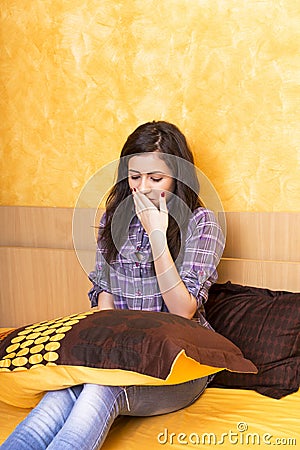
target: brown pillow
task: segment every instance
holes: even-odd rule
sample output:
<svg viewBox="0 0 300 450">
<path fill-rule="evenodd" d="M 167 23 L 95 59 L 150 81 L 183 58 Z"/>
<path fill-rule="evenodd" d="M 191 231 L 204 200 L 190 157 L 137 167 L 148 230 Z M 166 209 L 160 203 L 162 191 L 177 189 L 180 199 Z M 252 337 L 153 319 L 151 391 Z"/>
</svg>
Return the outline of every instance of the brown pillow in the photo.
<svg viewBox="0 0 300 450">
<path fill-rule="evenodd" d="M 224 369 L 242 372 L 255 372 L 256 368 L 250 361 L 245 359 L 238 347 L 219 334 L 201 326 L 193 321 L 169 313 L 123 310 L 108 310 L 74 315 L 17 329 L 6 335 L 0 336 L 0 400 L 13 405 L 26 408 L 35 406 L 45 391 L 54 390 L 85 383 L 96 383 L 106 385 L 152 385 L 175 384 L 210 375 Z"/>
<path fill-rule="evenodd" d="M 257 368 L 249 361 L 245 360 L 240 350 L 227 339 L 219 334 L 201 326 L 196 322 L 168 313 L 126 310 L 108 310 L 97 312 L 70 316 L 52 321 L 44 322 L 15 330 L 0 341 L 0 371 L 8 371 L 32 369 L 35 365 L 45 365 L 50 364 L 68 366 L 83 366 L 101 369 L 119 369 L 131 371 L 162 379 L 166 379 L 171 369 L 173 362 L 180 352 L 184 350 L 187 356 L 204 365 L 241 372 L 255 372 Z M 189 379 L 188 372 L 185 378 Z"/>
<path fill-rule="evenodd" d="M 251 359 L 258 368 L 258 374 L 252 374 L 232 373 L 224 371 L 217 374 L 210 386 L 250 389 L 255 390 L 267 396 L 279 399 L 284 396 L 298 390 L 300 377 L 300 294 L 283 291 L 274 291 L 267 289 L 228 283 L 218 284 L 211 287 L 208 300 L 205 306 L 207 319 L 214 329 L 235 343 L 242 351 L 245 357 Z"/>
</svg>

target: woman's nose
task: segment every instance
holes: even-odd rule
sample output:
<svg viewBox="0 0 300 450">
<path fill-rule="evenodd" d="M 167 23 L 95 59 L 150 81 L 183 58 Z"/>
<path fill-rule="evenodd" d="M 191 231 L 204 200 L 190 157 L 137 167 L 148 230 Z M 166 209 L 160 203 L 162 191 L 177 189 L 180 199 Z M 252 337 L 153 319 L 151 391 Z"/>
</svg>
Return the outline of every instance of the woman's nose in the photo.
<svg viewBox="0 0 300 450">
<path fill-rule="evenodd" d="M 140 191 L 145 194 L 146 193 L 150 192 L 151 188 L 148 181 L 146 177 L 141 177 L 141 180 L 139 188 Z"/>
</svg>

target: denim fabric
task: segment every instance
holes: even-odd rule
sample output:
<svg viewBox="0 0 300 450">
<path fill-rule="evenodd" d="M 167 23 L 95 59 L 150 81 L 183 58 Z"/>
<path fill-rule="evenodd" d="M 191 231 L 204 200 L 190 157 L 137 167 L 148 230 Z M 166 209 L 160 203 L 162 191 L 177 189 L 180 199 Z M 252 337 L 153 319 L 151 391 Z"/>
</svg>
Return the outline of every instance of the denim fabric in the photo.
<svg viewBox="0 0 300 450">
<path fill-rule="evenodd" d="M 1 446 L 1 450 L 42 450 L 46 449 L 55 450 L 93 450 L 100 449 L 115 418 L 120 415 L 141 416 L 150 416 L 168 413 L 185 407 L 191 404 L 201 395 L 207 384 L 207 377 L 180 384 L 168 386 L 131 386 L 127 387 L 107 386 L 89 384 L 61 390 L 48 392 L 39 403 Z"/>
</svg>

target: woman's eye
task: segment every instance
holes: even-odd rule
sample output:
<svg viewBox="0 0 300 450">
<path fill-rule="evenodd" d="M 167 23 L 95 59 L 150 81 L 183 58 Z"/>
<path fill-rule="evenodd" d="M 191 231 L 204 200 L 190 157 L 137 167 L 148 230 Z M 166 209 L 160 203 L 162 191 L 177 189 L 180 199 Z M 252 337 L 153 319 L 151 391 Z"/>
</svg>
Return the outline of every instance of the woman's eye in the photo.
<svg viewBox="0 0 300 450">
<path fill-rule="evenodd" d="M 139 176 L 138 175 L 136 176 L 131 176 L 132 181 L 133 180 L 135 180 L 139 179 Z"/>
<path fill-rule="evenodd" d="M 153 178 L 151 179 L 155 182 L 159 182 L 163 179 L 161 178 Z"/>
</svg>

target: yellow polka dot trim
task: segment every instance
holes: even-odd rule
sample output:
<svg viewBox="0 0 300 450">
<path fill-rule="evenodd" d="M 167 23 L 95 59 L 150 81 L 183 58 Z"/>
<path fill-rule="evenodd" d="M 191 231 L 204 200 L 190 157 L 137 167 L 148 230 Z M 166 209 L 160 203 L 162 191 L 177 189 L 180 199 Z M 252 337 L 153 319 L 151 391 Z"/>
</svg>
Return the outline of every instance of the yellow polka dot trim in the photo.
<svg viewBox="0 0 300 450">
<path fill-rule="evenodd" d="M 69 331 L 81 320 L 95 312 L 91 311 L 86 313 L 74 314 L 67 317 L 60 318 L 53 320 L 40 322 L 36 324 L 29 325 L 17 333 L 11 340 L 5 350 L 6 353 L 0 361 L 0 372 L 18 371 L 32 369 L 36 367 L 56 365 L 59 360 L 59 350 L 61 346 L 61 342 Z"/>
</svg>

